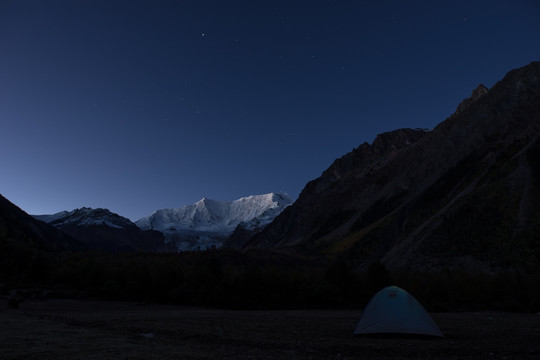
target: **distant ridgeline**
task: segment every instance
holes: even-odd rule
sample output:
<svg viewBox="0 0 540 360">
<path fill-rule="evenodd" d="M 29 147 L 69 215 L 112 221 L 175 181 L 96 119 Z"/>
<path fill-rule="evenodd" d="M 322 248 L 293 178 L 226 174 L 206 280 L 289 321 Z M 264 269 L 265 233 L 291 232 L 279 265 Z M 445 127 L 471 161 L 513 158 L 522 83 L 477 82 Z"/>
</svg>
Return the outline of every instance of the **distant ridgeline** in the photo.
<svg viewBox="0 0 540 360">
<path fill-rule="evenodd" d="M 161 209 L 133 223 L 128 219 L 105 209 L 82 208 L 71 211 L 64 211 L 50 215 L 34 215 L 36 219 L 43 221 L 72 236 L 92 248 L 110 252 L 141 251 L 149 252 L 202 250 L 221 247 L 224 241 L 236 230 L 252 235 L 260 231 L 292 202 L 287 194 L 268 193 L 270 194 L 249 196 L 230 202 L 203 199 L 194 204 L 175 209 Z"/>
</svg>

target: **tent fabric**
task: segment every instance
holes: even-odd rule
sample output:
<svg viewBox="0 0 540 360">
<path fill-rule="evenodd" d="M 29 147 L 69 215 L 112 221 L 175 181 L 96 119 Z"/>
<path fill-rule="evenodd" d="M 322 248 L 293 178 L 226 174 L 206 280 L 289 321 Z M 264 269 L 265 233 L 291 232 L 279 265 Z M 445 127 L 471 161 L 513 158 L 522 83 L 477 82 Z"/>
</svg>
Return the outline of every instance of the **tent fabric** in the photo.
<svg viewBox="0 0 540 360">
<path fill-rule="evenodd" d="M 395 286 L 389 286 L 376 293 L 366 307 L 358 323 L 354 332 L 355 335 L 371 334 L 412 334 L 444 337 L 442 333 L 431 317 L 422 306 L 414 297 L 404 290 Z"/>
</svg>

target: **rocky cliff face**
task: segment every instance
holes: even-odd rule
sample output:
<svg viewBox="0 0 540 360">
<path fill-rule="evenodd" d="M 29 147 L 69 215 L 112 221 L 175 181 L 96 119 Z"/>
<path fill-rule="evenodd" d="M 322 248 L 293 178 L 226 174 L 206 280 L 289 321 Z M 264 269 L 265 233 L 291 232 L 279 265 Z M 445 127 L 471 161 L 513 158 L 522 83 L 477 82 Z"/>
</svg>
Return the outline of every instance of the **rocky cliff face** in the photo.
<svg viewBox="0 0 540 360">
<path fill-rule="evenodd" d="M 489 91 L 482 84 L 474 91 L 472 96 L 461 103 L 455 113 L 431 131 L 403 129 L 379 135 L 372 144 L 362 144 L 352 152 L 335 161 L 319 178 L 307 184 L 296 202 L 288 208 L 271 224 L 247 243 L 244 249 L 259 248 L 345 257 L 360 267 L 373 261 L 381 261 L 391 268 L 410 268 L 426 270 L 451 266 L 487 268 L 511 266 L 535 267 L 540 261 L 540 241 L 537 234 L 540 229 L 540 195 L 538 159 L 540 155 L 540 63 L 536 62 L 509 73 Z"/>
<path fill-rule="evenodd" d="M 489 90 L 484 85 L 480 84 L 472 93 L 470 97 L 463 100 L 458 106 L 455 112 L 456 115 L 461 113 L 482 96 L 486 94 Z"/>
</svg>

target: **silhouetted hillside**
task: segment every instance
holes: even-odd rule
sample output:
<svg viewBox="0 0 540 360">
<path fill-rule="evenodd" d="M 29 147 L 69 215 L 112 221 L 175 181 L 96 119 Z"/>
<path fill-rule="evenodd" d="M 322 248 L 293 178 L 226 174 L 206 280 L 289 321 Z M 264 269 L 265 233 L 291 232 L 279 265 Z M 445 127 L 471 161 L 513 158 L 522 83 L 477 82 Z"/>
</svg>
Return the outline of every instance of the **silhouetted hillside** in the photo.
<svg viewBox="0 0 540 360">
<path fill-rule="evenodd" d="M 87 247 L 70 236 L 41 221 L 37 220 L 0 195 L 0 240 L 5 247 L 8 244 L 14 244 L 32 247 L 40 250 L 51 251 L 69 251 L 82 250 Z"/>
<path fill-rule="evenodd" d="M 57 265 L 55 258 L 57 254 L 86 249 L 83 244 L 49 225 L 35 219 L 0 195 L 0 291 L 4 282 L 21 283 L 34 282 L 45 282 L 50 273 Z"/>
<path fill-rule="evenodd" d="M 474 270 L 487 270 L 497 268 L 513 268 L 536 269 L 540 262 L 540 197 L 539 166 L 540 150 L 540 61 L 510 72 L 489 90 L 480 85 L 470 98 L 462 102 L 455 113 L 431 131 L 402 129 L 379 135 L 371 145 L 364 143 L 352 152 L 335 161 L 319 178 L 307 184 L 296 202 L 246 245 L 245 249 L 259 248 L 308 254 L 343 257 L 356 266 L 364 266 L 375 261 L 381 261 L 389 268 L 405 268 L 421 270 L 432 270 L 450 267 Z"/>
</svg>

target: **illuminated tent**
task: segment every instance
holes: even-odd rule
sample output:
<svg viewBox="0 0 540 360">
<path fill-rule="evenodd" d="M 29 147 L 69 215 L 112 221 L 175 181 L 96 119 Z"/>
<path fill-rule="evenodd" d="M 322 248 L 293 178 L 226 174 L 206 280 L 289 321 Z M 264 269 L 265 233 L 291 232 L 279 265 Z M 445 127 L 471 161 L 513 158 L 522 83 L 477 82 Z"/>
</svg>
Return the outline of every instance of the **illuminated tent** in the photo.
<svg viewBox="0 0 540 360">
<path fill-rule="evenodd" d="M 431 317 L 422 306 L 414 297 L 404 290 L 395 286 L 389 286 L 376 293 L 366 307 L 358 323 L 354 332 L 355 335 L 373 334 L 411 334 L 443 337 L 442 333 Z"/>
</svg>

